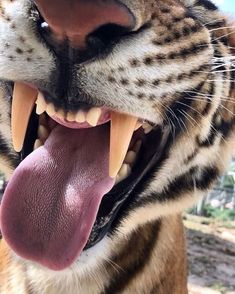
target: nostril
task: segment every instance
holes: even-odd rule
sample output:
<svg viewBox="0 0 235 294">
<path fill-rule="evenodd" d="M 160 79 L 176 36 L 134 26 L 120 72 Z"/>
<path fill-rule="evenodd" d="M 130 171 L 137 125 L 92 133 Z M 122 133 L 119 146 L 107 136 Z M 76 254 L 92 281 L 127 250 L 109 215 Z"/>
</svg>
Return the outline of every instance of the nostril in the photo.
<svg viewBox="0 0 235 294">
<path fill-rule="evenodd" d="M 79 54 L 77 54 L 77 58 L 74 62 L 81 63 L 96 57 L 99 56 L 99 58 L 109 52 L 112 48 L 112 46 L 119 42 L 119 39 L 126 35 L 130 34 L 130 30 L 126 27 L 121 26 L 114 24 L 106 24 L 97 29 L 93 32 L 89 34 L 86 40 L 86 45 L 83 50 L 79 50 Z"/>
<path fill-rule="evenodd" d="M 34 0 L 39 12 L 45 20 L 56 40 L 63 43 L 65 40 L 69 42 L 73 48 L 84 48 L 88 37 L 97 31 L 97 32 L 101 31 L 105 33 L 105 39 L 111 39 L 113 34 L 117 36 L 117 28 L 124 27 L 122 28 L 132 29 L 135 25 L 135 17 L 124 4 L 122 4 L 117 0 L 111 0 L 107 1 L 101 0 L 49 0 Z"/>
<path fill-rule="evenodd" d="M 95 39 L 96 40 L 100 40 L 103 44 L 107 46 L 108 45 L 114 41 L 116 41 L 121 37 L 129 33 L 130 32 L 130 28 L 129 28 L 115 24 L 106 24 L 97 29 L 89 35 L 87 39 L 88 43 L 92 41 L 91 40 Z"/>
</svg>

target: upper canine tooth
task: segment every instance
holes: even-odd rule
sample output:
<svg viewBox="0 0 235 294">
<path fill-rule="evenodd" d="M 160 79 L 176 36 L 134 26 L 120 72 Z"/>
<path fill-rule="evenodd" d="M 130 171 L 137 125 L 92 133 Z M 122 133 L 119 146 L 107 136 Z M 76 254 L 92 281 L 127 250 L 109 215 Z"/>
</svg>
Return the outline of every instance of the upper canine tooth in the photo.
<svg viewBox="0 0 235 294">
<path fill-rule="evenodd" d="M 16 82 L 14 85 L 12 105 L 11 128 L 12 126 L 12 136 L 13 146 L 16 152 L 20 152 L 22 150 L 24 141 L 29 120 L 37 98 L 38 91 L 20 82 Z"/>
<path fill-rule="evenodd" d="M 87 114 L 86 119 L 87 122 L 92 126 L 96 126 L 99 120 L 101 113 L 101 109 L 99 108 L 91 108 Z"/>
<path fill-rule="evenodd" d="M 135 127 L 135 131 L 139 129 L 139 128 L 144 124 L 138 121 L 137 122 Z"/>
<path fill-rule="evenodd" d="M 40 115 L 45 111 L 46 111 L 47 105 L 47 104 L 42 94 L 39 92 L 36 103 L 37 104 L 36 111 L 37 114 Z"/>
<path fill-rule="evenodd" d="M 86 118 L 85 117 L 85 113 L 81 110 L 80 109 L 77 113 L 75 118 L 76 122 L 81 123 L 85 122 Z"/>
<path fill-rule="evenodd" d="M 110 177 L 115 178 L 122 165 L 128 149 L 133 134 L 135 130 L 135 128 L 138 118 L 128 115 L 115 112 L 111 112 L 111 119 L 110 142 L 110 152 L 109 169 L 109 173 Z"/>
<path fill-rule="evenodd" d="M 47 112 L 49 116 L 54 116 L 56 113 L 54 105 L 51 103 L 49 104 L 48 105 L 46 111 Z"/>
</svg>

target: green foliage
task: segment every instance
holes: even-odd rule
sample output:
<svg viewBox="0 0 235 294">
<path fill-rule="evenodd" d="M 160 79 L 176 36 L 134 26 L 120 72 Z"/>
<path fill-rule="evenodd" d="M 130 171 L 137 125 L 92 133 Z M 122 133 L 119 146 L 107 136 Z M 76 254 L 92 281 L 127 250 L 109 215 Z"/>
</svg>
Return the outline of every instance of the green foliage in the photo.
<svg viewBox="0 0 235 294">
<path fill-rule="evenodd" d="M 234 181 L 234 180 L 233 176 L 229 175 L 226 175 L 223 177 L 222 188 L 233 189 L 235 184 Z"/>
<path fill-rule="evenodd" d="M 226 209 L 222 210 L 217 208 L 214 208 L 209 205 L 208 205 L 204 207 L 205 215 L 207 217 L 213 218 L 222 221 L 231 221 L 235 220 L 235 211 L 233 210 Z"/>
</svg>

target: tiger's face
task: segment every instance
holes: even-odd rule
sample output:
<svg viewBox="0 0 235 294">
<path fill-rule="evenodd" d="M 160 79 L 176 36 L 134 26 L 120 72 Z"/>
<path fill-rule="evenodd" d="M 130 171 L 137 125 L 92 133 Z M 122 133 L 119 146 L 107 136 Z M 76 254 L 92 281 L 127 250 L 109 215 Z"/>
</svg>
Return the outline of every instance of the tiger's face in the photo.
<svg viewBox="0 0 235 294">
<path fill-rule="evenodd" d="M 232 53 L 226 43 L 226 37 L 216 36 L 223 20 L 212 2 L 188 0 L 110 1 L 57 1 L 1 0 L 0 35 L 1 121 L 0 126 L 1 138 L 8 138 L 1 148 L 1 168 L 9 174 L 16 168 L 3 197 L 1 208 L 1 229 L 5 239 L 13 250 L 20 256 L 54 270 L 61 270 L 80 262 L 87 254 L 91 260 L 102 243 L 106 249 L 98 257 L 114 249 L 116 242 L 143 224 L 163 216 L 181 211 L 197 196 L 203 194 L 223 169 L 224 162 L 220 162 L 220 158 L 227 161 L 231 153 L 225 141 L 231 139 L 234 118 L 227 110 L 229 101 L 222 97 L 229 97 L 231 86 Z"/>
</svg>

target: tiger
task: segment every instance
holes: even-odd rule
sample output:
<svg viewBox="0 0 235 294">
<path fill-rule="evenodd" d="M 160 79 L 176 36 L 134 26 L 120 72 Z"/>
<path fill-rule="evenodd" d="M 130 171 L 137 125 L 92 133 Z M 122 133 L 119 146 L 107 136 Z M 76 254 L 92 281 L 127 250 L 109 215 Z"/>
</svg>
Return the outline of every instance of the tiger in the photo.
<svg viewBox="0 0 235 294">
<path fill-rule="evenodd" d="M 0 0 L 0 170 L 5 174 L 7 185 L 1 200 L 0 213 L 0 294 L 73 294 L 77 293 L 96 294 L 102 293 L 179 294 L 188 293 L 187 280 L 186 241 L 181 213 L 198 201 L 213 185 L 226 169 L 233 155 L 235 143 L 235 32 L 231 21 L 211 0 L 69 0 Z"/>
</svg>

